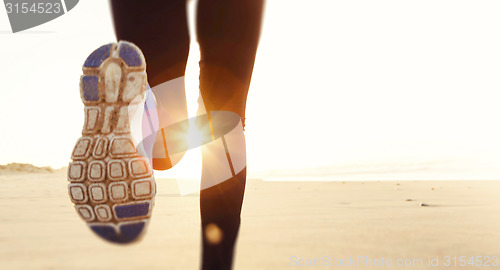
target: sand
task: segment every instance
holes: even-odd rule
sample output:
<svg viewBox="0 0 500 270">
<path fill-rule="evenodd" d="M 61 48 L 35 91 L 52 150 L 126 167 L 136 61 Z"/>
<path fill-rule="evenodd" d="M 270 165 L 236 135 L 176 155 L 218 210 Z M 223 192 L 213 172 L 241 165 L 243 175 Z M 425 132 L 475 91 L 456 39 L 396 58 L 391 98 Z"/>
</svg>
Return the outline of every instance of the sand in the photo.
<svg viewBox="0 0 500 270">
<path fill-rule="evenodd" d="M 472 256 L 500 256 L 500 181 L 456 181 L 308 182 L 268 182 L 250 179 L 248 183 L 242 216 L 242 224 L 235 261 L 235 269 L 493 269 L 497 267 L 459 266 L 444 266 L 446 256 L 466 256 L 467 261 Z M 108 244 L 92 234 L 78 217 L 67 195 L 67 181 L 64 173 L 0 175 L 0 269 L 198 269 L 200 249 L 198 199 L 197 195 L 179 196 L 175 180 L 158 179 L 158 192 L 154 211 L 147 235 L 138 243 L 127 246 Z M 410 261 L 413 266 L 396 266 L 399 259 L 418 259 Z M 440 267 L 430 268 L 428 259 L 437 257 Z M 334 265 L 340 259 L 344 259 L 344 266 Z M 314 266 L 297 266 L 308 262 L 317 264 Z M 358 258 L 366 261 L 353 264 Z M 387 265 L 389 259 L 393 262 L 391 266 Z"/>
</svg>

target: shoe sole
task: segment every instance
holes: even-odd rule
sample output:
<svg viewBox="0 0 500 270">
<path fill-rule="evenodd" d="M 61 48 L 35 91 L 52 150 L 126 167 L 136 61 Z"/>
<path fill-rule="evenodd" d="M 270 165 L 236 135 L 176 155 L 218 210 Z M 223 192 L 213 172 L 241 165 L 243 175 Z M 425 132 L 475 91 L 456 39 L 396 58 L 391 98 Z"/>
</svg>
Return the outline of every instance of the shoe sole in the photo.
<svg viewBox="0 0 500 270">
<path fill-rule="evenodd" d="M 151 216 L 156 188 L 152 170 L 148 160 L 138 155 L 131 136 L 128 118 L 128 107 L 131 101 L 138 96 L 143 96 L 147 88 L 146 65 L 144 57 L 140 49 L 131 43 L 122 41 L 117 44 L 112 43 L 102 46 L 93 52 L 85 61 L 80 82 L 80 93 L 84 106 L 85 119 L 81 137 L 77 142 L 72 153 L 72 161 L 68 167 L 68 192 L 77 212 L 94 233 L 107 240 L 116 243 L 128 243 L 139 239 L 143 234 Z"/>
</svg>

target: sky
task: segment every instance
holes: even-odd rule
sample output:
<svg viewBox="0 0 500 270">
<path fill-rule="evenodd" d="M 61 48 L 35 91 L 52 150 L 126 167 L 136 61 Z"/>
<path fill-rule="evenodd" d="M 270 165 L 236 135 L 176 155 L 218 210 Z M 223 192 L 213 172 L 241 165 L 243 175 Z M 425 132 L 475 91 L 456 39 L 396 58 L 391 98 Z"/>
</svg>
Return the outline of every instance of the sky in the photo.
<svg viewBox="0 0 500 270">
<path fill-rule="evenodd" d="M 261 38 L 247 104 L 246 137 L 249 172 L 305 170 L 312 174 L 320 167 L 354 171 L 383 165 L 384 170 L 389 171 L 395 167 L 412 168 L 416 164 L 438 164 L 436 168 L 460 168 L 458 179 L 500 179 L 500 79 L 500 21 L 498 1 L 428 0 L 417 1 L 385 0 L 319 1 L 267 0 Z M 0 11 L 0 164 L 19 162 L 56 167 L 67 166 L 75 141 L 79 138 L 83 121 L 83 106 L 80 100 L 78 87 L 81 66 L 88 54 L 101 45 L 115 40 L 107 0 L 84 0 L 64 16 L 29 30 L 12 34 L 4 7 Z M 188 106 L 190 113 L 195 114 L 198 91 L 197 72 L 198 48 L 193 37 L 186 77 Z M 193 177 L 199 174 L 200 163 L 199 150 L 193 150 L 165 176 L 186 175 Z M 190 24 L 193 25 L 194 1 L 190 1 Z M 442 174 L 434 174 L 431 178 L 447 178 Z"/>
</svg>

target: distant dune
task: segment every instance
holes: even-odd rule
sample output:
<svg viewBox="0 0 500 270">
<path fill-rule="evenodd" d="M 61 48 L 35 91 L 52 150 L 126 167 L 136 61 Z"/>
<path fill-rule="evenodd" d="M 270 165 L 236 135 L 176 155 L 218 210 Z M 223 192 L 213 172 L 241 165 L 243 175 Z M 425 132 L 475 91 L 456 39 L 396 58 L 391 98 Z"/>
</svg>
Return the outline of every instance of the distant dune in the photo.
<svg viewBox="0 0 500 270">
<path fill-rule="evenodd" d="M 27 173 L 56 173 L 67 170 L 66 169 L 66 167 L 65 167 L 58 169 L 54 169 L 50 167 L 46 166 L 47 167 L 39 167 L 31 164 L 23 163 L 10 163 L 6 165 L 0 165 L 0 175 L 20 174 Z"/>
</svg>

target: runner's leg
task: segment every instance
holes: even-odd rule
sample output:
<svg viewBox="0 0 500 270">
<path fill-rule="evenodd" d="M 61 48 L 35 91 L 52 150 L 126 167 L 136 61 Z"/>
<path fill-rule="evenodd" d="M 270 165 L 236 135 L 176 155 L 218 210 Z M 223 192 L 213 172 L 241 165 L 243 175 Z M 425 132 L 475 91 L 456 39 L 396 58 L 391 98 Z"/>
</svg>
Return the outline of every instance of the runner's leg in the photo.
<svg viewBox="0 0 500 270">
<path fill-rule="evenodd" d="M 260 32 L 263 4 L 263 0 L 243 0 L 239 1 L 229 0 L 199 0 L 197 15 L 197 38 L 200 45 L 201 54 L 200 69 L 200 89 L 202 104 L 210 115 L 212 111 L 230 111 L 239 114 L 244 126 L 246 100 L 251 78 Z M 202 227 L 203 246 L 202 259 L 202 269 L 231 269 L 233 259 L 234 247 L 240 224 L 240 215 L 246 179 L 246 165 L 240 170 L 235 170 L 237 162 L 245 159 L 244 138 L 242 126 L 241 130 L 232 135 L 231 141 L 239 141 L 236 145 L 237 150 L 229 140 L 219 143 L 225 148 L 218 147 L 226 152 L 231 174 L 227 180 L 215 185 L 206 182 L 214 181 L 209 177 L 228 169 L 223 167 L 213 166 L 214 151 L 218 151 L 216 146 L 206 145 L 203 154 L 202 188 L 209 187 L 200 191 L 200 204 Z M 229 153 L 240 153 L 240 160 L 235 160 L 235 155 Z M 221 235 L 220 241 L 214 241 L 214 235 Z"/>
<path fill-rule="evenodd" d="M 154 143 L 153 156 L 153 168 L 159 170 L 169 169 L 182 157 L 183 153 L 174 156 L 168 153 L 168 142 L 175 139 L 166 137 L 163 128 L 187 119 L 187 109 L 185 97 L 184 78 L 188 55 L 190 42 L 187 18 L 186 0 L 150 0 L 146 2 L 134 0 L 111 0 L 111 7 L 113 16 L 115 31 L 118 40 L 125 40 L 135 43 L 143 52 L 146 59 L 148 81 L 156 98 L 156 109 L 158 113 L 158 125 L 160 129 Z"/>
</svg>

